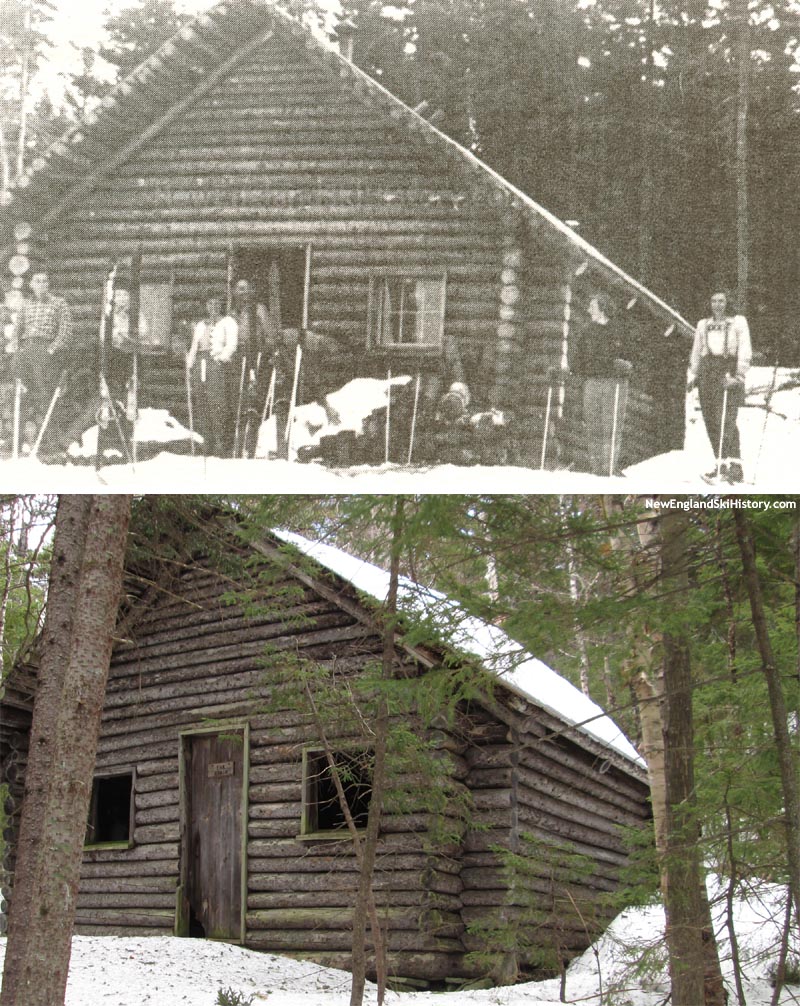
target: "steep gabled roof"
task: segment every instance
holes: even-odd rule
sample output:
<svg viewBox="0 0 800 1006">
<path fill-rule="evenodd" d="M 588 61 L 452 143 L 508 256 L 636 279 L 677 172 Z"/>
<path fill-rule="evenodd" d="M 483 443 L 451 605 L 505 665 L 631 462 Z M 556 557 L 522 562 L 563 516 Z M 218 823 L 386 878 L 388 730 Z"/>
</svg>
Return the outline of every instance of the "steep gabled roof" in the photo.
<svg viewBox="0 0 800 1006">
<path fill-rule="evenodd" d="M 500 686 L 549 713 L 566 726 L 572 739 L 581 734 L 641 769 L 646 764 L 618 725 L 595 703 L 554 670 L 527 652 L 499 628 L 467 614 L 458 604 L 437 591 L 421 586 L 406 578 L 400 578 L 399 603 L 413 618 L 416 614 L 430 624 L 448 647 L 478 659 L 485 668 L 497 676 Z M 276 535 L 321 566 L 348 582 L 368 597 L 383 603 L 388 593 L 389 574 L 375 565 L 323 542 L 314 542 L 294 532 L 276 531 Z"/>
<path fill-rule="evenodd" d="M 312 59 L 337 75 L 359 100 L 379 107 L 401 127 L 414 133 L 469 176 L 471 183 L 483 188 L 499 204 L 523 214 L 540 232 L 570 248 L 579 271 L 588 263 L 612 283 L 625 287 L 629 297 L 637 298 L 679 331 L 692 332 L 692 326 L 670 306 L 604 256 L 580 235 L 392 94 L 378 82 L 313 35 L 305 25 L 272 0 L 223 0 L 194 18 L 113 89 L 96 110 L 91 111 L 45 151 L 16 182 L 8 203 L 14 217 L 21 220 L 31 205 L 37 209 L 36 223 L 44 229 L 91 190 L 97 179 L 113 170 L 213 87 L 244 57 L 271 36 L 302 42 Z"/>
</svg>

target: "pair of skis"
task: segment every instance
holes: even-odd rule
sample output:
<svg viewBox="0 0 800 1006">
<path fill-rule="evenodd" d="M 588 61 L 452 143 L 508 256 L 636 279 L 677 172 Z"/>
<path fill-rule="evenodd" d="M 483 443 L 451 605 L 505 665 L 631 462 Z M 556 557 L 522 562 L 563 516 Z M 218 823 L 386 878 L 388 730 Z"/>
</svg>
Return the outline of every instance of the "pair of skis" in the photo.
<svg viewBox="0 0 800 1006">
<path fill-rule="evenodd" d="M 128 335 L 133 344 L 133 353 L 131 373 L 126 385 L 124 417 L 129 425 L 128 437 L 123 429 L 122 422 L 108 382 L 108 340 L 113 335 L 114 305 L 119 267 L 117 262 L 112 264 L 107 274 L 104 289 L 99 335 L 98 379 L 99 405 L 97 414 L 98 436 L 94 462 L 96 470 L 101 466 L 104 435 L 112 422 L 127 463 L 136 464 L 136 442 L 134 430 L 138 412 L 138 364 L 139 342 L 140 287 L 142 252 L 139 248 L 132 257 L 130 273 L 130 289 Z"/>
</svg>

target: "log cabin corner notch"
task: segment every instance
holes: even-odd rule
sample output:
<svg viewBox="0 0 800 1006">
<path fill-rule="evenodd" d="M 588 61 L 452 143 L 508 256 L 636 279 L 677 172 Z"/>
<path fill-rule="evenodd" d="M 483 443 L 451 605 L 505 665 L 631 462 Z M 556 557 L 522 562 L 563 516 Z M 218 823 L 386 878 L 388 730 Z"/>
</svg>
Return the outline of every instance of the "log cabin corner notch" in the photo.
<svg viewBox="0 0 800 1006">
<path fill-rule="evenodd" d="M 353 675 L 381 656 L 379 592 L 387 574 L 336 549 L 287 536 L 267 538 L 245 549 L 241 585 L 251 590 L 263 574 L 271 584 L 264 607 L 229 599 L 230 572 L 207 560 L 185 564 L 164 592 L 151 589 L 129 603 L 112 659 L 94 776 L 131 779 L 133 813 L 129 838 L 89 844 L 84 849 L 76 924 L 78 932 L 91 934 L 182 935 L 220 939 L 346 968 L 357 872 L 351 844 L 343 834 L 325 774 L 321 740 L 308 714 L 275 701 L 283 664 L 295 653 L 316 665 Z M 482 944 L 468 929 L 508 909 L 509 887 L 495 848 L 519 849 L 530 832 L 549 849 L 572 846 L 592 865 L 579 884 L 580 895 L 593 902 L 616 885 L 627 855 L 619 829 L 649 822 L 648 790 L 642 761 L 611 720 L 554 672 L 528 657 L 484 697 L 460 707 L 455 723 L 437 725 L 435 733 L 439 779 L 470 805 L 467 817 L 450 819 L 446 842 L 433 841 L 434 821 L 402 777 L 391 779 L 379 849 L 375 894 L 387 927 L 390 974 L 431 984 L 472 977 L 480 970 L 467 955 Z M 14 829 L 23 782 L 30 697 L 20 669 L 9 681 L 2 703 L 4 769 L 12 786 L 4 893 L 13 902 Z M 403 674 L 421 675 L 450 659 L 475 661 L 488 645 L 512 645 L 499 630 L 474 620 L 465 622 L 455 651 L 439 640 L 424 645 L 398 632 L 396 662 Z M 364 740 L 345 731 L 330 738 L 334 756 L 355 765 L 351 810 L 362 819 L 370 788 Z M 558 939 L 567 958 L 581 951 L 593 934 L 564 911 L 558 923 Z M 529 896 L 546 904 L 550 892 L 544 878 L 528 879 Z M 529 967 L 524 953 L 503 963 L 503 975 Z M 503 670 L 487 653 L 481 662 L 495 675 Z M 554 938 L 552 919 L 542 926 L 542 941 Z M 392 803 L 393 786 L 401 787 L 405 803 Z"/>
<path fill-rule="evenodd" d="M 511 461 L 538 467 L 549 370 L 565 360 L 580 331 L 590 291 L 609 291 L 627 320 L 634 364 L 623 459 L 629 464 L 682 444 L 684 378 L 691 328 L 684 319 L 565 224 L 319 39 L 271 0 L 223 0 L 186 25 L 35 161 L 13 189 L 0 232 L 2 266 L 15 252 L 14 225 L 25 224 L 33 231 L 25 243 L 33 258 L 48 262 L 53 286 L 72 304 L 77 339 L 90 346 L 95 338 L 99 295 L 109 260 L 126 260 L 141 248 L 144 283 L 170 283 L 170 330 L 152 351 L 157 365 L 143 367 L 144 400 L 185 418 L 180 351 L 206 297 L 230 286 L 231 251 L 243 270 L 249 254 L 291 256 L 296 249 L 314 249 L 307 259 L 301 318 L 311 330 L 336 341 L 340 349 L 335 378 L 372 377 L 416 371 L 422 353 L 431 402 L 446 381 L 466 380 L 477 408 L 499 408 L 513 417 Z M 388 324 L 378 325 L 380 300 L 376 276 L 400 278 L 406 270 L 432 285 L 446 275 L 419 348 Z M 437 310 L 442 330 L 433 341 Z"/>
</svg>

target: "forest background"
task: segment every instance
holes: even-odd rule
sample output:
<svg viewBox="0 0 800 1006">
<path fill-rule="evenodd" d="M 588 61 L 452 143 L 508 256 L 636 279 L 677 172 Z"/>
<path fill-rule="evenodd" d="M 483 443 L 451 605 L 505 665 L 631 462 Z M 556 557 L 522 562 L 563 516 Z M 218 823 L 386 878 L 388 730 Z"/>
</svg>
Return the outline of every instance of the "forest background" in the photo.
<svg viewBox="0 0 800 1006">
<path fill-rule="evenodd" d="M 337 12 L 329 0 L 290 0 L 288 7 L 323 30 L 344 16 L 357 25 L 354 61 L 414 108 L 424 101 L 439 128 L 469 148 L 690 319 L 706 315 L 711 288 L 730 287 L 750 319 L 755 347 L 766 363 L 800 364 L 795 328 L 800 309 L 800 158 L 800 3 L 795 0 L 417 0 L 388 4 L 381 0 L 343 0 Z M 211 0 L 108 0 L 97 37 L 79 37 L 70 50 L 61 0 L 1 0 L 0 13 L 0 202 L 28 163 L 75 118 Z"/>
<path fill-rule="evenodd" d="M 727 908 L 734 977 L 741 975 L 732 920 L 735 900 L 781 884 L 787 896 L 775 906 L 783 937 L 771 950 L 776 988 L 800 975 L 800 962 L 789 935 L 800 918 L 800 794 L 798 790 L 798 724 L 800 720 L 800 511 L 796 497 L 674 497 L 653 501 L 621 496 L 361 496 L 345 497 L 67 497 L 55 498 L 7 497 L 0 500 L 2 558 L 7 586 L 0 600 L 6 673 L 32 643 L 46 605 L 53 619 L 52 646 L 55 729 L 48 729 L 36 708 L 33 727 L 53 748 L 46 774 L 54 800 L 62 800 L 68 786 L 52 783 L 55 761 L 74 783 L 81 751 L 89 780 L 105 679 L 76 683 L 88 644 L 111 647 L 116 611 L 113 602 L 104 608 L 105 626 L 98 619 L 96 577 L 111 577 L 101 596 L 119 596 L 123 564 L 171 561 L 209 549 L 209 516 L 235 512 L 243 544 L 278 526 L 335 544 L 391 570 L 395 598 L 400 575 L 454 598 L 461 608 L 443 605 L 440 617 L 455 620 L 459 609 L 501 626 L 512 639 L 566 676 L 617 720 L 648 760 L 654 828 L 640 839 L 620 904 L 646 904 L 661 895 L 665 903 L 672 995 L 675 1006 L 722 1005 L 724 998 L 706 896 L 706 877 L 713 875 L 720 903 Z M 54 844 L 42 843 L 43 869 L 28 871 L 38 885 L 30 904 L 42 904 L 72 868 L 76 884 L 87 813 L 71 798 L 74 847 L 59 830 L 64 863 L 54 864 Z M 49 937 L 20 922 L 14 956 L 10 929 L 6 969 L 43 946 L 63 946 L 67 961 L 46 960 L 46 976 L 66 978 L 72 921 L 61 910 L 36 918 L 37 925 L 55 927 Z M 68 748 L 66 708 L 76 693 L 82 695 Z M 24 1004 L 8 978 L 0 1002 Z M 393 595 L 390 587 L 387 638 L 394 639 Z M 86 705 L 96 708 L 96 722 L 87 721 Z M 90 635 L 80 618 L 93 617 Z M 30 834 L 45 832 L 40 821 Z"/>
</svg>

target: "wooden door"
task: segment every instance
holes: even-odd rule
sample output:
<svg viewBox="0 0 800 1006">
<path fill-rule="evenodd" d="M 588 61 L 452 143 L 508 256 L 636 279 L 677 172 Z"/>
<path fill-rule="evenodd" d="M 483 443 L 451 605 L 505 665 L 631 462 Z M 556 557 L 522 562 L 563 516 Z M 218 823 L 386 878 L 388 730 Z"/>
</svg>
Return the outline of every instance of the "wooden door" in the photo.
<svg viewBox="0 0 800 1006">
<path fill-rule="evenodd" d="M 189 917 L 189 934 L 212 939 L 242 941 L 243 833 L 243 776 L 246 763 L 244 731 L 185 736 L 185 782 L 186 893 Z"/>
</svg>

